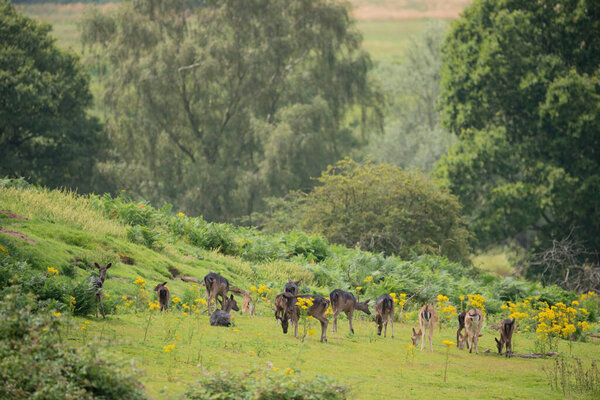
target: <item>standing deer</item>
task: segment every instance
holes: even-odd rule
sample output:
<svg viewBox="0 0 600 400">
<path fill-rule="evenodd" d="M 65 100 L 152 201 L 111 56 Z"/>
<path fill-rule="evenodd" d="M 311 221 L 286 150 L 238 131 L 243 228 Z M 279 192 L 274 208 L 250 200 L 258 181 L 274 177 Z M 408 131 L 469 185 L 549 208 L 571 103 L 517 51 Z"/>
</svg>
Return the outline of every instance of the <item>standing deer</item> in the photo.
<svg viewBox="0 0 600 400">
<path fill-rule="evenodd" d="M 103 318 L 105 318 L 105 312 L 103 306 L 103 285 L 105 281 L 106 277 L 107 270 L 113 265 L 110 263 L 105 266 L 101 266 L 97 263 L 94 263 L 95 267 L 99 269 L 99 276 L 90 276 L 90 281 L 91 289 L 95 292 L 96 302 L 96 317 L 98 317 L 98 304 L 99 302 Z"/>
<path fill-rule="evenodd" d="M 290 294 L 294 296 L 298 294 L 299 288 L 299 284 L 301 281 L 301 279 L 297 281 L 292 281 L 292 280 L 288 278 L 288 283 L 285 284 L 284 288 L 284 292 Z"/>
<path fill-rule="evenodd" d="M 252 301 L 251 295 L 250 292 L 238 288 L 232 287 L 231 286 L 230 291 L 231 292 L 238 295 L 243 296 L 242 311 L 242 313 L 251 314 L 249 315 L 254 315 L 255 305 Z"/>
<path fill-rule="evenodd" d="M 229 327 L 231 324 L 231 310 L 239 311 L 239 309 L 233 295 L 233 293 L 230 298 L 225 297 L 224 301 L 226 304 L 223 310 L 216 310 L 211 314 L 210 321 L 210 326 L 222 326 Z"/>
<path fill-rule="evenodd" d="M 215 309 L 217 306 L 218 296 L 221 296 L 221 308 L 224 309 L 226 300 L 229 290 L 229 283 L 226 278 L 216 273 L 210 272 L 204 278 L 204 282 L 206 287 L 207 293 L 208 309 L 208 313 L 211 314 L 212 304 L 212 300 L 215 299 Z"/>
<path fill-rule="evenodd" d="M 349 323 L 350 331 L 354 335 L 354 330 L 352 324 L 354 310 L 362 311 L 368 315 L 370 315 L 369 304 L 370 298 L 363 302 L 358 302 L 352 293 L 343 291 L 339 289 L 336 289 L 331 292 L 329 296 L 333 313 L 333 326 L 332 331 L 333 333 L 337 332 L 337 319 L 339 314 L 343 312 L 347 315 Z"/>
<path fill-rule="evenodd" d="M 290 321 L 295 326 L 295 337 L 298 338 L 298 323 L 300 316 L 300 310 L 297 304 L 297 298 L 310 298 L 313 303 L 308 309 L 308 315 L 320 321 L 322 330 L 320 342 L 327 342 L 326 333 L 328 324 L 328 320 L 325 314 L 329 306 L 329 301 L 320 296 L 312 295 L 293 295 L 285 292 L 276 296 L 275 303 L 275 318 L 281 322 L 283 333 L 286 334 L 288 330 L 288 325 Z"/>
<path fill-rule="evenodd" d="M 503 320 L 500 329 L 500 340 L 494 338 L 497 344 L 498 351 L 501 356 L 502 353 L 502 349 L 505 344 L 506 351 L 505 356 L 509 358 L 512 353 L 512 338 L 515 326 L 515 318 L 511 319 L 507 319 Z"/>
<path fill-rule="evenodd" d="M 155 286 L 154 291 L 157 291 L 158 293 L 159 302 L 160 306 L 160 311 L 168 311 L 168 308 L 170 296 L 170 292 L 168 288 L 166 286 L 167 282 L 163 282 L 165 283 L 160 283 Z"/>
<path fill-rule="evenodd" d="M 435 325 L 438 319 L 437 314 L 433 306 L 429 305 L 424 305 L 421 309 L 418 316 L 419 327 L 419 331 L 417 333 L 413 327 L 412 330 L 413 333 L 412 338 L 412 342 L 415 347 L 421 339 L 421 351 L 424 349 L 426 340 L 425 338 L 426 330 L 429 330 L 429 336 L 430 350 L 433 351 L 432 340 L 433 333 Z"/>
<path fill-rule="evenodd" d="M 383 325 L 385 323 L 384 337 L 386 337 L 388 321 L 391 321 L 391 330 L 392 334 L 391 337 L 394 338 L 393 329 L 394 306 L 394 302 L 392 297 L 388 294 L 385 294 L 378 297 L 375 304 L 375 320 L 378 326 L 378 334 L 380 337 Z"/>
<path fill-rule="evenodd" d="M 484 317 L 482 313 L 479 309 L 470 309 L 465 316 L 465 326 L 466 334 L 459 338 L 459 348 L 463 348 L 465 339 L 467 342 L 467 349 L 468 347 L 471 354 L 474 347 L 478 355 L 478 341 L 480 336 L 479 334 L 482 327 L 484 321 Z"/>
<path fill-rule="evenodd" d="M 461 332 L 465 327 L 465 316 L 467 312 L 466 311 L 462 311 L 458 316 L 458 327 L 456 336 L 457 338 L 456 343 L 458 348 L 459 344 L 459 340 Z"/>
</svg>

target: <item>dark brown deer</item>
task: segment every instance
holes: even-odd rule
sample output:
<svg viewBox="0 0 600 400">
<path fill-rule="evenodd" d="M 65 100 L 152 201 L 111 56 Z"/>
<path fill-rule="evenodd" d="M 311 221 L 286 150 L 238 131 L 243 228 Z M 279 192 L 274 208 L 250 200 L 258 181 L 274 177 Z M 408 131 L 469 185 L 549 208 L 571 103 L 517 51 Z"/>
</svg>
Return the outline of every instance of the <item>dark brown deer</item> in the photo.
<svg viewBox="0 0 600 400">
<path fill-rule="evenodd" d="M 301 279 L 297 281 L 293 281 L 290 279 L 288 279 L 288 283 L 285 284 L 284 289 L 284 293 L 288 293 L 294 296 L 298 295 L 299 288 L 299 284 L 301 281 Z"/>
<path fill-rule="evenodd" d="M 391 328 L 392 338 L 394 338 L 393 329 L 394 306 L 394 302 L 392 297 L 388 294 L 385 294 L 378 297 L 375 304 L 375 321 L 378 326 L 378 335 L 381 336 L 381 332 L 384 324 L 385 324 L 384 337 L 386 337 L 388 321 L 392 322 L 391 323 Z"/>
<path fill-rule="evenodd" d="M 167 282 L 163 282 L 165 283 L 160 283 L 155 286 L 154 291 L 158 292 L 158 296 L 160 307 L 160 311 L 168 311 L 169 302 L 170 296 L 170 292 L 168 288 L 166 286 Z"/>
<path fill-rule="evenodd" d="M 297 304 L 297 298 L 311 298 L 313 303 L 308 309 L 308 315 L 320 321 L 322 330 L 320 342 L 327 342 L 326 333 L 328 324 L 328 320 L 325 314 L 329 306 L 329 301 L 320 296 L 312 295 L 292 295 L 285 292 L 276 296 L 275 303 L 275 318 L 281 322 L 283 333 L 286 334 L 288 330 L 289 322 L 293 323 L 295 330 L 295 337 L 298 338 L 298 323 L 300 316 L 300 310 Z"/>
<path fill-rule="evenodd" d="M 465 316 L 465 326 L 466 334 L 460 337 L 459 338 L 459 348 L 463 348 L 466 339 L 467 345 L 467 349 L 468 347 L 471 354 L 474 347 L 478 355 L 478 342 L 480 335 L 480 331 L 484 322 L 484 317 L 482 312 L 478 309 L 470 309 Z"/>
<path fill-rule="evenodd" d="M 456 336 L 457 338 L 456 342 L 457 346 L 458 348 L 459 346 L 459 340 L 461 332 L 465 327 L 465 316 L 467 312 L 466 310 L 465 310 L 458 315 L 458 327 Z"/>
<path fill-rule="evenodd" d="M 427 330 L 429 330 L 429 336 L 430 350 L 433 351 L 432 340 L 433 333 L 435 325 L 438 319 L 437 314 L 433 306 L 429 305 L 424 305 L 421 309 L 418 316 L 419 327 L 419 331 L 417 333 L 413 327 L 412 331 L 413 333 L 412 337 L 412 341 L 414 346 L 418 345 L 419 340 L 421 340 L 421 351 L 424 349 L 426 340 L 425 335 Z"/>
<path fill-rule="evenodd" d="M 500 340 L 494 338 L 496 342 L 499 354 L 501 355 L 503 346 L 506 348 L 505 356 L 509 358 L 512 353 L 512 338 L 515 326 L 515 318 L 511 319 L 507 319 L 503 320 L 500 329 Z"/>
<path fill-rule="evenodd" d="M 343 291 L 339 289 L 336 289 L 331 292 L 329 296 L 333 313 L 333 325 L 332 332 L 337 332 L 337 317 L 342 311 L 346 314 L 349 322 L 350 332 L 354 335 L 354 330 L 352 324 L 354 310 L 362 311 L 368 315 L 370 315 L 369 304 L 370 298 L 363 302 L 358 302 L 352 293 Z"/>
<path fill-rule="evenodd" d="M 211 314 L 210 321 L 210 326 L 222 326 L 229 327 L 231 324 L 231 310 L 239 311 L 239 308 L 233 294 L 228 298 L 226 297 L 224 301 L 226 305 L 223 310 L 216 310 Z"/>
<path fill-rule="evenodd" d="M 212 303 L 213 298 L 215 302 L 215 309 L 217 307 L 218 296 L 221 296 L 221 308 L 224 309 L 226 300 L 229 290 L 229 283 L 226 278 L 216 273 L 210 272 L 204 277 L 204 281 L 207 292 L 208 312 L 211 315 Z"/>
<path fill-rule="evenodd" d="M 98 304 L 100 305 L 101 311 L 103 318 L 105 318 L 105 312 L 103 306 L 103 285 L 105 281 L 106 277 L 107 270 L 113 265 L 110 263 L 105 266 L 101 266 L 97 263 L 94 263 L 95 267 L 99 270 L 99 276 L 90 276 L 90 284 L 92 289 L 95 293 L 96 301 L 96 317 L 98 317 Z"/>
</svg>

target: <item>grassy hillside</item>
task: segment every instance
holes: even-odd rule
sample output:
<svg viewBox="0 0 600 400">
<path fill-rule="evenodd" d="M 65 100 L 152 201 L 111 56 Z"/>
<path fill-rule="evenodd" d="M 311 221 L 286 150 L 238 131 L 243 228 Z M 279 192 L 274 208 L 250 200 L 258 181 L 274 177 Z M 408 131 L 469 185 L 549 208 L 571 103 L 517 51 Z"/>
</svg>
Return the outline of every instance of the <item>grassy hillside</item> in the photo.
<svg viewBox="0 0 600 400">
<path fill-rule="evenodd" d="M 420 398 L 440 394 L 451 399 L 469 394 L 479 398 L 560 398 L 563 393 L 549 390 L 547 374 L 553 367 L 553 360 L 498 357 L 493 339 L 497 332 L 488 328 L 512 312 L 522 312 L 514 341 L 517 354 L 558 349 L 569 361 L 576 355 L 586 370 L 600 355 L 600 348 L 591 333 L 597 335 L 600 306 L 595 296 L 584 296 L 513 279 L 484 274 L 437 257 L 418 257 L 408 261 L 332 246 L 317 237 L 294 232 L 275 237 L 263 236 L 255 231 L 224 224 L 212 224 L 172 212 L 168 206 L 157 209 L 145 203 L 129 201 L 125 193 L 115 199 L 108 197 L 82 197 L 67 191 L 52 191 L 29 186 L 20 181 L 4 181 L 0 186 L 0 255 L 27 261 L 42 283 L 25 286 L 36 288 L 65 325 L 62 330 L 73 346 L 93 345 L 101 357 L 138 368 L 147 394 L 154 398 L 177 398 L 203 374 L 226 370 L 237 372 L 253 371 L 258 376 L 289 374 L 310 379 L 324 373 L 353 388 L 352 398 Z M 410 294 L 422 289 L 417 298 L 407 305 L 402 319 L 396 318 L 395 339 L 378 337 L 371 318 L 361 313 L 355 317 L 356 335 L 349 335 L 346 318 L 340 317 L 339 329 L 325 345 L 318 342 L 320 328 L 315 320 L 307 320 L 305 343 L 283 334 L 272 315 L 272 300 L 288 278 L 303 279 L 302 292 L 325 294 L 335 287 L 348 287 L 363 298 L 391 292 Z M 232 328 L 210 328 L 207 315 L 202 314 L 203 286 L 177 279 L 173 275 L 201 278 L 210 270 L 224 274 L 233 285 L 252 292 L 257 305 L 255 316 L 236 314 Z M 462 295 L 481 292 L 486 300 L 481 305 L 488 313 L 478 356 L 453 348 L 449 350 L 448 381 L 442 381 L 447 351 L 442 341 L 456 339 L 456 317 L 446 307 L 466 308 Z M 92 262 L 112 263 L 105 286 L 106 321 L 89 316 L 74 317 L 68 291 L 93 271 Z M 535 328 L 543 298 L 551 304 L 572 304 L 582 317 L 577 325 L 576 337 L 587 342 L 549 339 L 550 348 L 538 339 Z M 435 328 L 434 353 L 415 351 L 410 342 L 411 329 L 416 326 L 417 309 L 423 301 L 436 301 L 440 318 L 447 321 L 441 329 Z M 153 284 L 167 280 L 173 296 L 169 315 L 149 310 L 148 301 L 154 301 Z M 580 396 L 590 399 L 597 395 L 598 383 Z M 582 372 L 573 367 L 564 372 L 570 380 Z M 0 266 L 0 286 L 6 285 L 5 268 Z M 514 302 L 504 306 L 507 295 Z M 18 275 L 17 263 L 11 272 Z"/>
</svg>

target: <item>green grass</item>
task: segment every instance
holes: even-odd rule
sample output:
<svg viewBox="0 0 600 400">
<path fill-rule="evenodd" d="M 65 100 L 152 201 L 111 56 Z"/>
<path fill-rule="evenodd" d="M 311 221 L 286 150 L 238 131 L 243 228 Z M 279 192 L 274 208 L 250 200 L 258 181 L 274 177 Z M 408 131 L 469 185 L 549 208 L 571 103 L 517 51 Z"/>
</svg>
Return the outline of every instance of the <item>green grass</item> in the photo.
<svg viewBox="0 0 600 400">
<path fill-rule="evenodd" d="M 413 360 L 408 350 L 411 329 L 415 323 L 395 324 L 395 338 L 391 340 L 389 328 L 387 338 L 379 337 L 375 334 L 375 324 L 365 319 L 354 322 L 356 335 L 350 337 L 346 320 L 339 321 L 338 334 L 328 333 L 328 343 L 319 343 L 320 329 L 304 343 L 294 338 L 292 334 L 283 335 L 274 318 L 265 316 L 236 315 L 234 328 L 210 327 L 207 316 L 184 316 L 181 312 L 173 311 L 168 314 L 152 313 L 147 340 L 142 341 L 150 313 L 110 316 L 106 321 L 91 319 L 86 333 L 77 329 L 85 320 L 76 319 L 76 325 L 68 338 L 75 344 L 82 344 L 85 334 L 88 342 L 97 342 L 105 357 L 131 363 L 142 370 L 142 381 L 151 396 L 175 398 L 204 373 L 225 370 L 236 372 L 255 371 L 260 374 L 280 374 L 289 367 L 302 377 L 309 378 L 322 374 L 333 376 L 354 389 L 351 398 L 362 399 L 442 397 L 446 399 L 481 398 L 546 399 L 561 398 L 563 394 L 549 390 L 543 368 L 550 368 L 552 360 L 513 358 L 507 359 L 497 354 L 494 339 L 495 331 L 485 330 L 480 342 L 480 355 L 470 354 L 465 350 L 450 349 L 447 382 L 443 382 L 446 349 L 443 340 L 455 340 L 455 329 L 450 327 L 434 333 L 434 352 L 415 350 Z M 588 343 L 573 343 L 573 354 L 584 359 L 586 364 L 600 356 L 599 345 Z M 516 353 L 534 352 L 533 335 L 515 334 L 514 342 Z M 175 351 L 167 353 L 162 347 L 175 343 Z M 560 344 L 560 350 L 568 353 L 567 341 Z M 489 354 L 481 353 L 486 349 L 492 350 Z M 313 320 L 312 327 L 318 326 Z"/>
<path fill-rule="evenodd" d="M 476 255 L 471 258 L 474 266 L 482 270 L 490 272 L 502 277 L 513 275 L 515 271 L 508 258 L 508 249 L 498 248 L 497 249 L 493 249 L 484 253 Z"/>
</svg>

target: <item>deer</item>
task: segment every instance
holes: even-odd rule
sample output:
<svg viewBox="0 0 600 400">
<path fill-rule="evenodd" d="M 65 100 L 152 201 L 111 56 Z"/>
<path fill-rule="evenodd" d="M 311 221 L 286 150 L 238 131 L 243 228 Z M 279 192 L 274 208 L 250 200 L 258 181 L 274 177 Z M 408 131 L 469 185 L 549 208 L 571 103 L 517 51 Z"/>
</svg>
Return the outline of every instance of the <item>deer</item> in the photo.
<svg viewBox="0 0 600 400">
<path fill-rule="evenodd" d="M 238 295 L 243 296 L 242 311 L 242 313 L 251 314 L 249 315 L 254 315 L 255 306 L 252 302 L 252 300 L 250 292 L 237 288 L 233 287 L 231 288 L 230 289 L 230 293 L 231 292 Z"/>
<path fill-rule="evenodd" d="M 329 320 L 324 316 L 329 306 L 329 301 L 320 296 L 312 295 L 291 295 L 288 291 L 278 295 L 275 300 L 275 318 L 281 322 L 283 333 L 287 334 L 289 324 L 290 320 L 295 329 L 295 337 L 298 338 L 298 323 L 300 316 L 300 310 L 297 304 L 298 298 L 310 298 L 313 304 L 308 309 L 308 315 L 320 321 L 322 330 L 320 341 L 327 342 L 326 333 Z"/>
<path fill-rule="evenodd" d="M 465 328 L 465 316 L 467 312 L 466 310 L 464 311 L 462 311 L 458 316 L 458 327 L 456 335 L 457 338 L 456 342 L 458 348 L 459 346 L 459 339 L 461 335 L 461 331 Z"/>
<path fill-rule="evenodd" d="M 168 311 L 169 302 L 170 296 L 170 292 L 168 288 L 166 286 L 167 282 L 162 282 L 164 283 L 160 283 L 155 286 L 154 291 L 156 291 L 158 295 L 160 307 L 160 311 Z"/>
<path fill-rule="evenodd" d="M 225 297 L 224 301 L 226 305 L 222 310 L 216 310 L 211 314 L 210 321 L 210 326 L 220 326 L 229 327 L 231 324 L 231 310 L 239 311 L 239 308 L 233 294 L 229 298 Z"/>
<path fill-rule="evenodd" d="M 506 348 L 505 356 L 509 358 L 512 353 L 512 338 L 515 326 L 515 318 L 511 319 L 503 319 L 500 329 L 500 340 L 494 338 L 496 342 L 499 354 L 501 355 L 503 346 Z"/>
<path fill-rule="evenodd" d="M 98 302 L 100 306 L 103 318 L 105 318 L 105 312 L 103 306 L 103 285 L 105 281 L 106 277 L 107 270 L 112 266 L 112 263 L 109 263 L 105 266 L 101 266 L 95 262 L 94 265 L 99 271 L 99 276 L 90 275 L 90 285 L 91 289 L 95 292 L 96 302 L 96 318 L 98 318 Z"/>
<path fill-rule="evenodd" d="M 433 333 L 435 325 L 438 319 L 437 314 L 433 306 L 429 305 L 424 305 L 421 309 L 418 316 L 419 327 L 419 331 L 417 333 L 413 327 L 412 330 L 413 334 L 412 337 L 412 341 L 414 346 L 418 345 L 419 340 L 421 340 L 421 351 L 423 351 L 425 347 L 426 337 L 425 339 L 426 330 L 429 330 L 429 335 L 430 351 L 433 351 L 432 340 Z"/>
<path fill-rule="evenodd" d="M 387 294 L 383 294 L 376 299 L 375 306 L 375 321 L 378 326 L 378 335 L 381 336 L 382 327 L 385 323 L 384 336 L 386 338 L 388 321 L 391 321 L 391 337 L 394 338 L 393 329 L 394 306 L 394 302 L 392 297 Z"/>
<path fill-rule="evenodd" d="M 216 273 L 210 272 L 204 277 L 204 281 L 207 293 L 208 308 L 207 310 L 210 315 L 211 313 L 212 305 L 212 301 L 214 298 L 216 304 L 218 300 L 218 296 L 221 296 L 221 308 L 224 309 L 226 300 L 229 290 L 229 283 L 226 278 Z M 215 303 L 215 309 L 218 307 Z"/>
<path fill-rule="evenodd" d="M 329 296 L 333 313 L 333 326 L 332 331 L 333 333 L 337 332 L 337 318 L 340 313 L 343 312 L 347 315 L 349 323 L 350 331 L 354 335 L 354 330 L 352 324 L 354 310 L 358 310 L 370 315 L 369 304 L 370 298 L 363 302 L 358 302 L 352 293 L 343 291 L 339 289 L 336 289 L 331 292 Z"/>
<path fill-rule="evenodd" d="M 297 281 L 292 281 L 292 280 L 288 278 L 288 282 L 284 286 L 284 292 L 290 294 L 294 296 L 298 294 L 299 288 L 299 283 L 300 283 L 302 279 L 301 279 Z"/>
<path fill-rule="evenodd" d="M 480 335 L 480 331 L 482 327 L 484 321 L 484 317 L 482 313 L 479 309 L 470 309 L 465 316 L 465 326 L 466 334 L 459 338 L 459 348 L 463 348 L 466 339 L 467 345 L 467 349 L 468 347 L 471 354 L 474 347 L 478 355 L 478 342 Z"/>
</svg>

